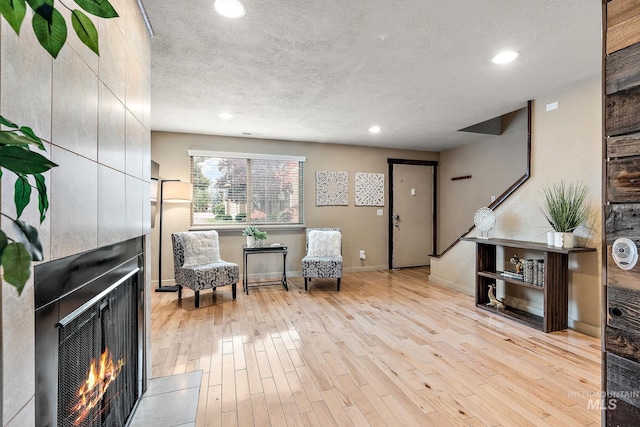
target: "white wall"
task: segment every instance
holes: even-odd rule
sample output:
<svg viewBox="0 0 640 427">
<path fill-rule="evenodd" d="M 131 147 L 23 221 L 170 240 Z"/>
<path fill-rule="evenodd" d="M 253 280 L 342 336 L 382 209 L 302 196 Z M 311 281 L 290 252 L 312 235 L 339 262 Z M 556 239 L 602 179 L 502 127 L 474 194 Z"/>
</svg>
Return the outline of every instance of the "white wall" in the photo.
<svg viewBox="0 0 640 427">
<path fill-rule="evenodd" d="M 440 153 L 438 181 L 438 209 L 440 214 L 438 224 L 438 253 L 442 252 L 452 244 L 473 225 L 473 215 L 481 207 L 489 206 L 492 195 L 498 197 L 525 174 L 527 166 L 528 109 L 524 108 L 504 116 L 503 134 L 494 136 L 487 135 L 485 139 Z M 471 175 L 471 179 L 451 181 L 452 177 Z"/>
<path fill-rule="evenodd" d="M 388 268 L 388 215 L 389 195 L 388 158 L 424 160 L 438 160 L 438 153 L 410 150 L 401 150 L 344 145 L 229 137 L 163 132 L 152 132 L 152 159 L 160 165 L 160 179 L 171 179 L 190 180 L 188 149 L 271 154 L 283 154 L 307 157 L 304 168 L 304 219 L 306 227 L 337 227 L 343 230 L 343 255 L 345 271 L 384 269 Z M 174 275 L 170 236 L 173 231 L 188 231 L 190 224 L 189 205 L 163 204 L 162 263 L 162 275 L 163 285 L 170 285 Z M 349 206 L 316 206 L 315 193 L 315 171 L 347 171 L 349 179 Z M 354 172 L 381 173 L 385 175 L 385 207 L 354 206 Z M 288 244 L 287 267 L 291 274 L 300 274 L 301 260 L 305 253 L 305 236 L 302 228 L 277 231 L 266 228 L 269 235 L 268 243 L 275 242 Z M 220 234 L 221 256 L 227 261 L 236 262 L 242 267 L 242 244 L 247 241 L 241 234 L 242 227 L 230 228 L 216 227 Z M 251 266 L 272 276 L 279 267 L 279 261 L 266 255 L 251 261 Z M 157 263 L 158 219 L 152 233 L 154 262 L 152 280 L 157 280 Z M 366 250 L 366 260 L 360 260 L 357 255 L 360 249 Z M 383 209 L 383 216 L 377 216 L 378 209 Z"/>
<path fill-rule="evenodd" d="M 579 246 L 596 247 L 598 252 L 570 256 L 569 289 L 569 324 L 571 328 L 596 336 L 600 333 L 601 263 L 601 249 L 602 222 L 601 217 L 602 195 L 601 183 L 602 145 L 602 128 L 601 79 L 597 78 L 535 100 L 533 108 L 532 145 L 532 177 L 496 210 L 497 226 L 491 233 L 491 237 L 546 242 L 545 235 L 551 228 L 546 222 L 540 210 L 543 201 L 542 186 L 562 180 L 571 181 L 582 181 L 590 187 L 590 199 L 593 216 L 588 228 L 583 226 L 576 231 Z M 461 242 L 441 258 L 432 260 L 430 280 L 473 295 L 475 287 L 475 243 Z M 538 313 L 542 307 L 539 295 L 521 295 L 530 299 L 528 310 Z M 546 104 L 558 101 L 559 109 L 546 112 Z M 476 230 L 469 235 L 479 235 Z"/>
</svg>

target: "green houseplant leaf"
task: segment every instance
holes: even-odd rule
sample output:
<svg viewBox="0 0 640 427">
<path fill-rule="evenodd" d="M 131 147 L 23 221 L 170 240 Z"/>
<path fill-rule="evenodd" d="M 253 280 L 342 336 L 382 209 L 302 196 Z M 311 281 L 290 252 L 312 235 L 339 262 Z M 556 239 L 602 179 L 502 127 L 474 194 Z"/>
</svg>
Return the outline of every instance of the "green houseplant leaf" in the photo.
<svg viewBox="0 0 640 427">
<path fill-rule="evenodd" d="M 18 174 L 30 174 L 46 172 L 48 170 L 57 165 L 45 157 L 39 154 L 23 148 L 15 146 L 0 146 L 0 166 L 10 170 Z"/>
<path fill-rule="evenodd" d="M 571 232 L 587 220 L 590 214 L 589 207 L 587 204 L 587 196 L 589 192 L 589 188 L 583 183 L 572 183 L 567 185 L 563 180 L 550 186 L 544 186 L 543 191 L 545 199 L 544 207 L 541 209 L 543 214 L 549 223 L 556 232 Z"/>
<path fill-rule="evenodd" d="M 1 230 L 0 231 L 0 259 L 2 255 L 2 254 L 8 243 L 8 239 L 5 233 Z"/>
<path fill-rule="evenodd" d="M 43 258 L 43 252 L 42 245 L 39 238 L 37 229 L 30 225 L 24 221 L 20 220 L 13 220 L 15 225 L 21 233 L 21 237 L 19 239 L 24 245 L 24 246 L 34 261 L 41 261 Z"/>
<path fill-rule="evenodd" d="M 33 174 L 36 182 L 36 187 L 38 191 L 38 195 L 40 218 L 40 223 L 44 222 L 49 205 L 47 194 L 47 190 L 45 182 L 45 178 L 40 174 Z"/>
<path fill-rule="evenodd" d="M 23 145 L 21 146 L 35 145 L 39 148 L 44 149 L 44 145 L 40 142 L 35 141 L 30 137 L 18 134 L 14 131 L 0 131 L 0 144 L 9 145 Z"/>
<path fill-rule="evenodd" d="M 26 5 L 25 0 L 0 0 L 0 14 L 2 14 L 15 32 L 19 35 L 21 25 L 24 19 L 26 12 Z"/>
<path fill-rule="evenodd" d="M 14 189 L 14 199 L 16 210 L 16 215 L 18 219 L 23 212 L 25 207 L 29 204 L 32 189 L 30 184 L 28 180 L 24 175 L 19 175 L 15 182 Z"/>
<path fill-rule="evenodd" d="M 108 0 L 75 0 L 75 2 L 87 12 L 93 15 L 104 18 L 114 18 L 119 16 L 111 4 Z"/>
<path fill-rule="evenodd" d="M 27 281 L 30 276 L 31 259 L 28 252 L 22 243 L 11 243 L 7 245 L 2 253 L 2 265 L 4 272 L 4 280 L 10 284 L 16 287 L 19 295 L 21 294 Z"/>
<path fill-rule="evenodd" d="M 256 226 L 250 225 L 251 226 L 247 226 L 243 231 L 242 235 L 245 236 L 256 236 L 256 234 L 260 232 L 258 228 Z"/>
<path fill-rule="evenodd" d="M 51 22 L 54 5 L 53 7 L 54 0 L 26 0 L 26 1 L 34 12 L 38 14 L 42 17 L 48 22 Z"/>
<path fill-rule="evenodd" d="M 0 13 L 18 35 L 26 13 L 27 3 L 33 11 L 32 22 L 32 28 L 40 44 L 52 57 L 56 58 L 65 43 L 67 36 L 67 24 L 65 19 L 62 15 L 54 6 L 54 0 L 0 0 Z M 71 24 L 81 41 L 99 56 L 98 43 L 98 34 L 94 24 L 83 11 L 73 9 L 71 17 Z M 74 0 L 85 12 L 103 18 L 114 18 L 119 16 L 116 11 L 108 0 Z M 0 120 L 0 123 L 12 127 L 11 125 Z M 62 4 L 65 8 L 72 10 L 67 6 Z"/>
<path fill-rule="evenodd" d="M 45 178 L 41 173 L 57 165 L 45 157 L 30 150 L 30 145 L 35 145 L 45 151 L 43 141 L 35 134 L 31 128 L 24 126 L 20 127 L 4 117 L 0 115 L 0 124 L 13 129 L 9 131 L 0 131 L 0 177 L 4 176 L 1 168 L 9 169 L 18 176 L 14 185 L 14 201 L 18 219 L 29 204 L 33 186 L 30 182 L 29 175 L 33 176 L 38 193 L 40 217 L 40 223 L 44 220 L 49 206 Z M 4 278 L 6 282 L 14 286 L 20 296 L 30 275 L 31 264 L 33 260 L 39 261 L 43 260 L 43 249 L 38 234 L 38 230 L 24 221 L 12 218 L 1 212 L 0 214 L 12 221 L 16 232 L 16 241 L 9 244 L 6 234 L 0 229 L 0 261 L 4 269 Z M 37 0 L 28 0 L 33 3 Z"/>
<path fill-rule="evenodd" d="M 10 130 L 0 131 L 0 144 L 15 145 L 36 145 L 39 149 L 45 150 L 43 142 L 34 132 L 30 127 L 24 126 L 20 126 L 0 115 L 0 124 L 12 129 Z"/>
<path fill-rule="evenodd" d="M 57 58 L 58 53 L 62 49 L 67 37 L 67 28 L 65 20 L 61 13 L 53 8 L 49 11 L 48 6 L 45 5 L 35 10 L 32 20 L 32 27 L 37 38 L 42 47 L 54 58 Z M 50 19 L 48 17 L 50 11 Z"/>
<path fill-rule="evenodd" d="M 7 119 L 1 115 L 0 116 L 0 124 L 14 129 L 18 129 L 18 125 Z"/>
<path fill-rule="evenodd" d="M 99 56 L 98 33 L 95 26 L 89 17 L 80 10 L 73 10 L 71 19 L 73 28 L 81 41 L 95 53 Z"/>
<path fill-rule="evenodd" d="M 41 139 L 36 135 L 30 127 L 22 126 L 21 126 L 19 130 L 26 138 L 32 140 L 34 144 L 38 146 L 38 148 L 44 150 L 44 146 Z"/>
</svg>

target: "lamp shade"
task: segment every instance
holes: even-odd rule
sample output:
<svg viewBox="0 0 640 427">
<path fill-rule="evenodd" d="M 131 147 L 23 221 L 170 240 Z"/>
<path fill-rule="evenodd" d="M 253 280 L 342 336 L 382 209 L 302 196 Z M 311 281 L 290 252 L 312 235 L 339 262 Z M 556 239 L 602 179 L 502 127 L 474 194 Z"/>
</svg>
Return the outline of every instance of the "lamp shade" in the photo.
<svg viewBox="0 0 640 427">
<path fill-rule="evenodd" d="M 151 191 L 150 189 L 151 202 L 156 202 L 158 197 L 158 192 L 159 188 L 158 183 L 158 179 L 156 178 L 151 178 Z"/>
<path fill-rule="evenodd" d="M 162 201 L 169 203 L 184 203 L 191 202 L 192 198 L 192 184 L 187 182 L 177 181 L 166 181 L 161 184 L 163 185 L 162 192 Z"/>
</svg>

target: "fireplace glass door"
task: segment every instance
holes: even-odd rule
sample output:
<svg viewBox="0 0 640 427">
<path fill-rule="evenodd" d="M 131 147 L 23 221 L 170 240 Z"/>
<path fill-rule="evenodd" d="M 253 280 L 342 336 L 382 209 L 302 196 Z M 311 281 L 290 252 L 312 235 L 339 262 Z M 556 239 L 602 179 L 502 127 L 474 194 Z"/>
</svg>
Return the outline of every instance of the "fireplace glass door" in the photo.
<svg viewBox="0 0 640 427">
<path fill-rule="evenodd" d="M 124 426 L 134 406 L 138 395 L 137 366 L 138 361 L 137 322 L 137 275 L 133 275 L 104 295 L 91 301 L 89 307 L 81 307 L 59 322 L 58 378 L 58 426 Z"/>
</svg>

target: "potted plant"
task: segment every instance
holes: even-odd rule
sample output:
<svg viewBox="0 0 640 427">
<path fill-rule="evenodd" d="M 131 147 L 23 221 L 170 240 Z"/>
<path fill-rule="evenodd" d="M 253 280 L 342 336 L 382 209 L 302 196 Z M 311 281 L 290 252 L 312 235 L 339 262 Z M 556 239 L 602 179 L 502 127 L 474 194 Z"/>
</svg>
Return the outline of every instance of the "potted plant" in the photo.
<svg viewBox="0 0 640 427">
<path fill-rule="evenodd" d="M 587 198 L 590 188 L 581 182 L 566 184 L 564 180 L 549 186 L 543 186 L 543 190 L 545 198 L 545 204 L 542 210 L 545 217 L 554 230 L 554 237 L 553 246 L 569 248 L 574 246 L 574 240 L 573 231 L 587 220 L 590 214 L 589 206 L 587 204 Z M 547 244 L 551 244 L 549 238 Z"/>
<path fill-rule="evenodd" d="M 247 247 L 262 247 L 265 241 L 268 237 L 267 233 L 259 230 L 256 226 L 250 225 L 252 226 L 248 226 L 244 229 L 242 234 L 247 237 Z"/>
</svg>

